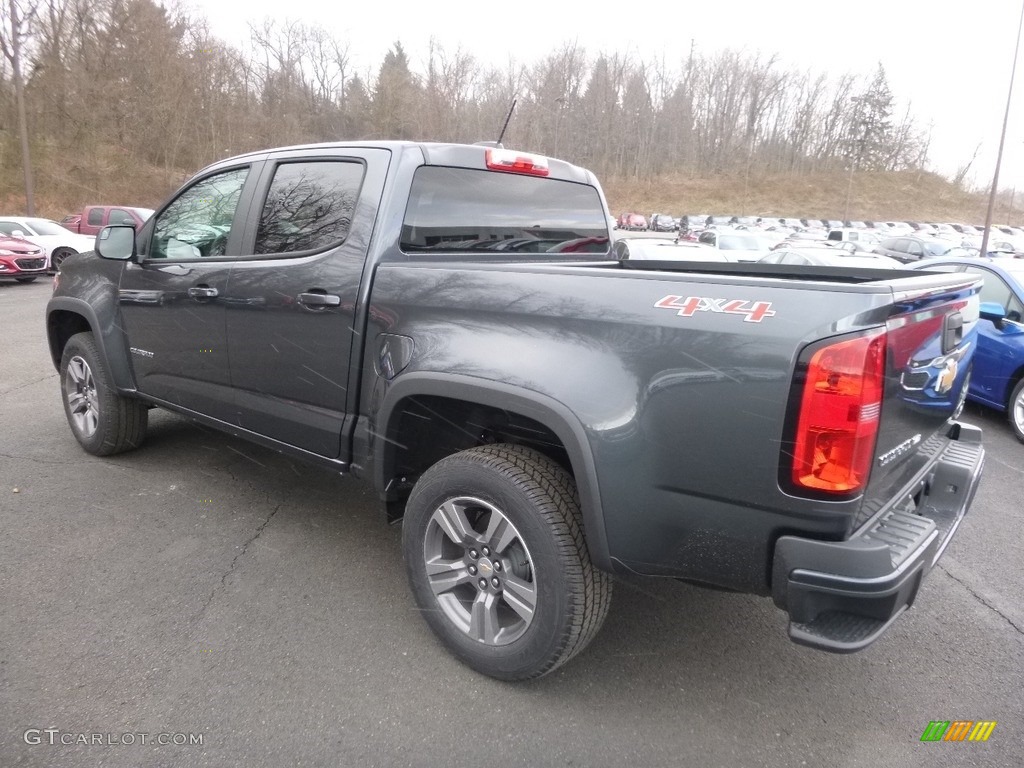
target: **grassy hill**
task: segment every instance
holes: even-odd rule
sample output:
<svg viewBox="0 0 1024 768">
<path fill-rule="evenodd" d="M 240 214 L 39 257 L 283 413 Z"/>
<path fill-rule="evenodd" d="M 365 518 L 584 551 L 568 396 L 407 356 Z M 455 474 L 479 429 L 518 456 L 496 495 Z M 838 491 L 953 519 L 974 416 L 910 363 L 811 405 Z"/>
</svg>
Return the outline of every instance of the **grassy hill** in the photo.
<svg viewBox="0 0 1024 768">
<path fill-rule="evenodd" d="M 681 174 L 641 179 L 600 178 L 613 214 L 629 211 L 648 215 L 654 211 L 679 216 L 685 213 L 809 217 L 836 219 L 909 220 L 984 223 L 987 196 L 961 190 L 939 175 L 923 172 L 856 172 L 851 187 L 849 174 L 842 172 L 803 174 L 766 174 L 753 171 L 749 175 L 689 176 Z M 117 204 L 156 207 L 196 170 L 138 166 L 121 148 L 108 147 L 69 158 L 55 147 L 40 143 L 33 148 L 37 214 L 57 219 L 88 204 Z M 20 162 L 10 142 L 0 142 L 0 214 L 16 215 L 25 212 Z M 1019 224 L 1024 220 L 1024 210 L 1011 210 L 1009 196 L 1004 196 L 996 207 L 993 222 Z"/>
<path fill-rule="evenodd" d="M 936 221 L 984 224 L 988 195 L 964 191 L 937 174 L 922 172 L 855 172 L 851 188 L 849 173 L 838 172 L 800 175 L 790 174 L 751 174 L 748 180 L 741 176 L 722 176 L 697 178 L 680 175 L 639 180 L 606 178 L 601 179 L 612 213 L 637 212 L 646 215 L 656 211 L 678 216 L 687 213 L 807 217 L 835 219 Z M 1011 211 L 1009 196 L 997 200 L 993 222 L 1019 224 L 1024 220 L 1024 200 L 1019 201 L 1017 209 Z M 850 194 L 847 216 L 847 190 Z"/>
</svg>

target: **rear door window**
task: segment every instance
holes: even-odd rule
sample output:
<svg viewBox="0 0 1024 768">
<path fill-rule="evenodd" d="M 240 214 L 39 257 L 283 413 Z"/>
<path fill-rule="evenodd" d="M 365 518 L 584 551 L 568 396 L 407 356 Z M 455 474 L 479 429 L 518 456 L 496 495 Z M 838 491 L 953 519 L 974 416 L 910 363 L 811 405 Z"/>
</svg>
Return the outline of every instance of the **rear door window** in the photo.
<svg viewBox="0 0 1024 768">
<path fill-rule="evenodd" d="M 89 210 L 87 221 L 88 225 L 99 226 L 103 225 L 103 216 L 104 212 L 102 208 L 94 208 Z"/>
<path fill-rule="evenodd" d="M 365 170 L 362 162 L 331 160 L 282 163 L 277 167 L 262 209 L 253 252 L 260 255 L 310 252 L 341 244 L 348 235 Z"/>
<path fill-rule="evenodd" d="M 438 253 L 471 255 L 513 260 L 545 257 L 562 260 L 577 257 L 593 258 L 594 254 L 609 254 L 608 220 L 603 202 L 596 188 L 589 185 L 554 179 L 500 172 L 437 166 L 423 166 L 416 171 L 402 229 L 401 248 L 406 253 L 426 257 Z"/>
</svg>

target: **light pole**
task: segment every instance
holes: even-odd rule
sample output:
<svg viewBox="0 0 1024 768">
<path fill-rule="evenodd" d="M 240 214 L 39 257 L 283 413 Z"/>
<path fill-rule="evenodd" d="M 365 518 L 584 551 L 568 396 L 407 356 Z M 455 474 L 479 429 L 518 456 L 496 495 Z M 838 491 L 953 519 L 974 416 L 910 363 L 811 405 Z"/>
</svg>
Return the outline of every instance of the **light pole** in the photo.
<svg viewBox="0 0 1024 768">
<path fill-rule="evenodd" d="M 1022 0 L 1021 12 L 1008 90 L 1006 107 L 991 189 L 987 209 L 985 225 L 980 251 L 981 256 L 986 256 L 995 199 L 997 192 L 999 175 L 1007 128 L 1011 104 L 1013 87 L 1020 45 L 1021 32 L 1024 27 L 1024 0 Z"/>
</svg>

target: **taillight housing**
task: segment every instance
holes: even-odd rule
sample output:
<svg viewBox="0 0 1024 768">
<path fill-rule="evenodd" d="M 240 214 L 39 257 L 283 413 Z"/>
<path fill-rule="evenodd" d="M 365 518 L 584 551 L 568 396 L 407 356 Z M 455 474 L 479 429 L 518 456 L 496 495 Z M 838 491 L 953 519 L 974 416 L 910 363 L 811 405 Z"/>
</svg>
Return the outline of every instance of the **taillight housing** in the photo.
<svg viewBox="0 0 1024 768">
<path fill-rule="evenodd" d="M 519 152 L 512 150 L 497 148 L 488 148 L 485 152 L 487 169 L 539 176 L 549 176 L 548 158 L 542 156 Z"/>
<path fill-rule="evenodd" d="M 809 350 L 798 406 L 789 479 L 797 491 L 807 491 L 829 495 L 849 496 L 862 491 L 867 482 L 878 435 L 886 366 L 886 333 L 883 328 L 818 346 Z"/>
</svg>

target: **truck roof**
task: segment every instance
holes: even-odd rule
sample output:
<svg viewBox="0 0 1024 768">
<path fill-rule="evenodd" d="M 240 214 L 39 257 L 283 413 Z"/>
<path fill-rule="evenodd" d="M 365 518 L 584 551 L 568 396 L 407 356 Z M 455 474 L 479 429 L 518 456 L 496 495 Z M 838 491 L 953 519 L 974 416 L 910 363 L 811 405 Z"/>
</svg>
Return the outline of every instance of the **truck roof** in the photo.
<svg viewBox="0 0 1024 768">
<path fill-rule="evenodd" d="M 257 160 L 271 154 L 297 153 L 311 150 L 379 149 L 386 150 L 397 154 L 414 150 L 421 152 L 424 165 L 446 165 L 486 169 L 485 159 L 488 151 L 513 152 L 520 155 L 546 159 L 550 177 L 590 184 L 597 184 L 596 176 L 588 170 L 565 161 L 552 158 L 537 153 L 495 145 L 491 142 L 474 144 L 434 142 L 422 142 L 403 140 L 368 140 L 364 141 L 345 141 L 313 143 L 275 147 L 241 154 L 212 163 L 201 169 L 194 176 L 199 176 L 217 168 L 235 164 L 247 160 Z"/>
</svg>

